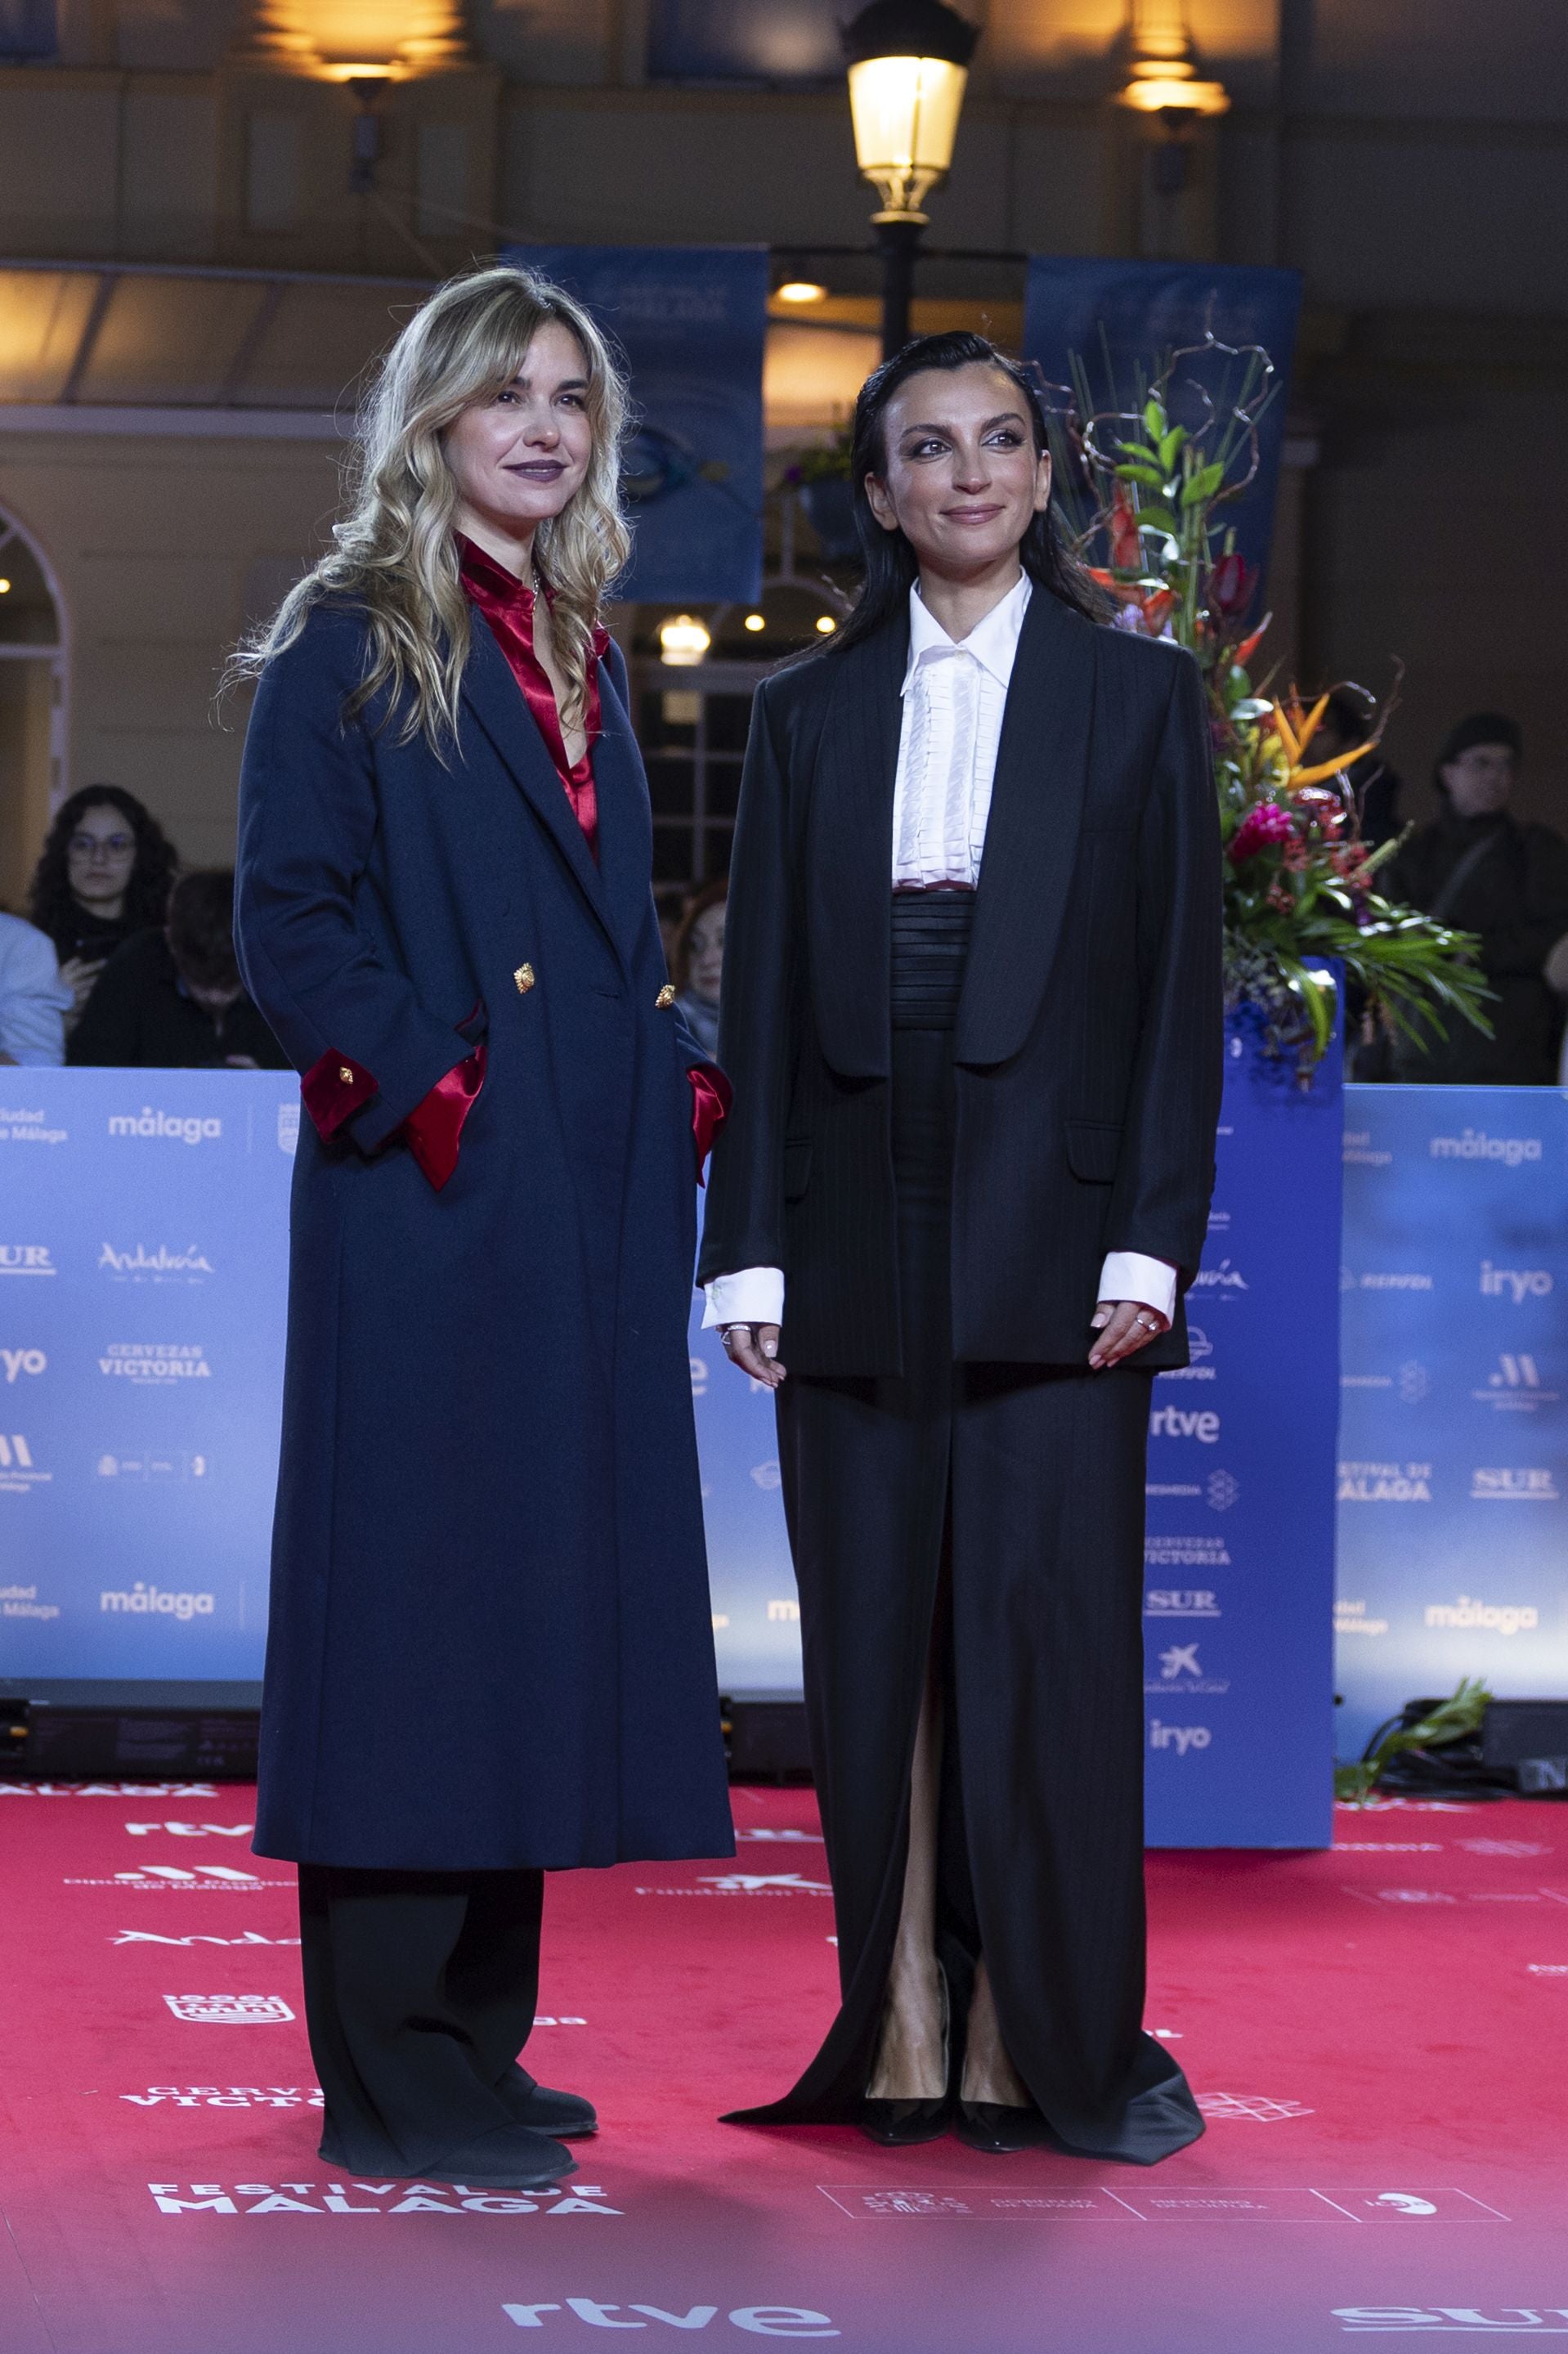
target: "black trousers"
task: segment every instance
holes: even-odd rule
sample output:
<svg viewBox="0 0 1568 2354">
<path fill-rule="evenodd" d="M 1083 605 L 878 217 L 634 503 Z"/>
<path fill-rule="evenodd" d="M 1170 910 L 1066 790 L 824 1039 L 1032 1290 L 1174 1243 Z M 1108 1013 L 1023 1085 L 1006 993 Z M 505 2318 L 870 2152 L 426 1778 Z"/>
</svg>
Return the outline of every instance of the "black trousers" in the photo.
<svg viewBox="0 0 1568 2354">
<path fill-rule="evenodd" d="M 1144 2034 L 1142 1599 L 1143 1491 L 1151 1377 L 1128 1365 L 1098 1374 L 1075 1366 L 954 1363 L 951 1345 L 950 1222 L 955 1101 L 950 1029 L 895 1027 L 892 1094 L 905 1373 L 897 1380 L 789 1379 L 778 1397 L 782 1483 L 799 1584 L 810 1731 L 837 1915 L 842 2007 L 817 2058 L 784 2100 L 736 2119 L 761 2123 L 853 2122 L 874 2059 L 903 1893 L 914 1741 L 929 1660 L 936 1657 L 946 1715 L 939 1850 L 939 1948 L 953 1980 L 959 2032 L 973 1962 L 983 1952 L 1008 2052 L 1039 2108 L 1065 2144 L 1090 2154 L 1153 2162 L 1203 2130 L 1189 2089 L 1166 2049 Z M 1050 1235 L 1028 1235 L 1019 1247 L 1049 1250 Z M 895 1025 L 901 1005 L 896 924 Z M 920 1009 L 906 973 L 903 1003 Z"/>
<path fill-rule="evenodd" d="M 301 1865 L 299 1882 L 304 1999 L 312 2054 L 326 2101 L 321 2156 L 362 2173 L 418 2171 L 501 2127 L 517 2124 L 505 2095 L 532 2087 L 514 2064 L 533 2027 L 536 2003 L 543 1872 L 526 1870 L 440 1873 Z"/>
</svg>

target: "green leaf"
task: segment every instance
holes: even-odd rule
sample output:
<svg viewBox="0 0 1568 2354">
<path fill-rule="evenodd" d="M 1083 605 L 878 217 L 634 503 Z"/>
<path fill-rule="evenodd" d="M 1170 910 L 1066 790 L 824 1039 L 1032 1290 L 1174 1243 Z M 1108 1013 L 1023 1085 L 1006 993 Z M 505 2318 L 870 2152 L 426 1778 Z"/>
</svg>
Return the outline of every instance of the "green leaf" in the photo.
<svg viewBox="0 0 1568 2354">
<path fill-rule="evenodd" d="M 1165 479 L 1155 467 L 1138 462 L 1128 462 L 1117 466 L 1115 470 L 1116 479 L 1137 482 L 1162 493 L 1165 489 Z"/>
<path fill-rule="evenodd" d="M 1159 450 L 1159 464 L 1165 473 L 1170 475 L 1187 437 L 1185 429 L 1177 425 L 1160 439 Z"/>
<path fill-rule="evenodd" d="M 1179 533 L 1180 527 L 1177 518 L 1168 508 L 1158 505 L 1148 505 L 1139 509 L 1136 520 L 1139 531 L 1157 531 L 1167 536 L 1174 536 Z"/>
<path fill-rule="evenodd" d="M 1151 468 L 1158 469 L 1160 461 L 1158 450 L 1135 441 L 1118 441 L 1118 446 L 1124 459 L 1146 464 Z"/>
<path fill-rule="evenodd" d="M 1158 445 L 1163 438 L 1168 429 L 1166 414 L 1162 403 L 1152 394 L 1146 403 L 1143 412 L 1143 423 L 1153 442 Z"/>
<path fill-rule="evenodd" d="M 1183 509 L 1188 509 L 1212 498 L 1223 482 L 1224 471 L 1223 464 L 1216 461 L 1202 467 L 1193 472 L 1182 488 L 1181 501 Z"/>
</svg>

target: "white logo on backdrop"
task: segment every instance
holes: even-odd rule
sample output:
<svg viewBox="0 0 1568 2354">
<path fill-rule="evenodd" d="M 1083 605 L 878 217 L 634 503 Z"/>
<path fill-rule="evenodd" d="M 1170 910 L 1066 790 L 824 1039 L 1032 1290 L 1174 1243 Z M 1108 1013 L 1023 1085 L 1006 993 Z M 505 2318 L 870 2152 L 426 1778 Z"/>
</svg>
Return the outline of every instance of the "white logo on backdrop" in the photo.
<svg viewBox="0 0 1568 2354">
<path fill-rule="evenodd" d="M 1553 1277 L 1550 1269 L 1541 1268 L 1517 1270 L 1495 1267 L 1488 1258 L 1481 1261 L 1479 1288 L 1484 1296 L 1510 1298 L 1513 1305 L 1520 1305 L 1528 1297 L 1548 1297 L 1553 1290 Z"/>
<path fill-rule="evenodd" d="M 1193 1280 L 1192 1289 L 1209 1289 L 1224 1292 L 1245 1291 L 1250 1288 L 1242 1273 L 1233 1266 L 1228 1256 L 1213 1267 L 1201 1267 Z"/>
<path fill-rule="evenodd" d="M 119 1278 L 168 1280 L 181 1278 L 195 1282 L 214 1272 L 211 1263 L 193 1243 L 183 1251 L 172 1251 L 163 1243 L 152 1253 L 140 1242 L 131 1250 L 118 1251 L 107 1241 L 102 1245 L 98 1265 L 101 1271 L 110 1272 Z"/>
<path fill-rule="evenodd" d="M 1429 1463 L 1366 1462 L 1342 1461 L 1338 1466 L 1338 1499 L 1342 1502 L 1430 1502 L 1432 1467 Z"/>
<path fill-rule="evenodd" d="M 170 1386 L 184 1379 L 210 1378 L 211 1370 L 200 1343 L 106 1343 L 106 1353 L 98 1360 L 102 1375 L 122 1378 L 144 1386 Z"/>
<path fill-rule="evenodd" d="M 1160 1678 L 1158 1681 L 1145 1681 L 1145 1692 L 1179 1691 L 1182 1694 L 1222 1694 L 1229 1691 L 1229 1680 L 1212 1677 L 1205 1672 L 1200 1660 L 1198 1642 L 1173 1643 L 1159 1653 Z"/>
<path fill-rule="evenodd" d="M 1178 1757 L 1185 1757 L 1191 1750 L 1205 1750 L 1212 1742 L 1212 1730 L 1205 1726 L 1180 1726 L 1166 1724 L 1157 1718 L 1150 1719 L 1150 1745 L 1152 1749 L 1163 1751 L 1174 1748 Z"/>
<path fill-rule="evenodd" d="M 23 1493 L 33 1487 L 49 1483 L 53 1476 L 51 1472 L 38 1468 L 36 1464 L 26 1437 L 18 1434 L 0 1435 L 0 1492 Z"/>
<path fill-rule="evenodd" d="M 1485 1387 L 1471 1391 L 1472 1398 L 1503 1411 L 1535 1412 L 1541 1405 L 1557 1403 L 1560 1393 L 1543 1384 L 1536 1358 L 1529 1352 L 1501 1352 Z"/>
<path fill-rule="evenodd" d="M 1220 1435 L 1221 1416 L 1215 1410 L 1193 1409 L 1190 1411 L 1171 1405 L 1152 1409 L 1150 1423 L 1150 1435 L 1155 1437 L 1191 1437 L 1204 1445 L 1216 1445 Z"/>
<path fill-rule="evenodd" d="M 15 1384 L 19 1374 L 40 1375 L 47 1370 L 48 1360 L 44 1352 L 37 1349 L 12 1350 L 0 1348 L 0 1363 L 8 1384 Z"/>
<path fill-rule="evenodd" d="M 0 1616 L 42 1621 L 52 1621 L 61 1616 L 58 1606 L 39 1602 L 37 1585 L 24 1585 L 14 1584 L 0 1587 Z"/>
<path fill-rule="evenodd" d="M 1216 1618 L 1222 1615 L 1214 1592 L 1208 1589 L 1174 1589 L 1150 1588 L 1145 1593 L 1145 1616 Z"/>
<path fill-rule="evenodd" d="M 1473 1469 L 1470 1494 L 1472 1500 L 1520 1500 L 1541 1501 L 1559 1500 L 1559 1492 L 1552 1469 L 1548 1467 Z"/>
<path fill-rule="evenodd" d="M 1206 1483 L 1207 1502 L 1212 1510 L 1221 1512 L 1230 1510 L 1240 1498 L 1240 1483 L 1229 1470 L 1216 1470 L 1210 1475 Z"/>
<path fill-rule="evenodd" d="M 1148 1568 L 1196 1566 L 1208 1570 L 1231 1566 L 1231 1559 L 1224 1539 L 1218 1535 L 1150 1535 L 1146 1536 L 1144 1551 L 1145 1564 Z"/>
<path fill-rule="evenodd" d="M 1334 1615 L 1335 1633 L 1354 1636 L 1377 1637 L 1389 1633 L 1390 1622 L 1387 1618 L 1370 1616 L 1365 1599 L 1347 1599 L 1341 1597 L 1336 1601 Z"/>
<path fill-rule="evenodd" d="M 301 1107 L 298 1099 L 281 1104 L 278 1110 L 277 1140 L 280 1150 L 292 1156 L 297 1150 L 301 1119 Z"/>
<path fill-rule="evenodd" d="M 1453 1605 L 1428 1605 L 1425 1611 L 1425 1625 L 1433 1628 L 1458 1628 L 1493 1631 L 1510 1637 L 1522 1629 L 1535 1629 L 1539 1624 L 1539 1613 L 1534 1606 L 1500 1606 L 1487 1604 L 1461 1593 Z"/>
<path fill-rule="evenodd" d="M 0 1246 L 0 1276 L 53 1277 L 57 1272 L 48 1246 L 3 1243 Z"/>
<path fill-rule="evenodd" d="M 12 1141 L 56 1144 L 68 1140 L 68 1130 L 49 1126 L 43 1108 L 0 1107 L 0 1135 Z"/>
<path fill-rule="evenodd" d="M 1433 1158 L 1496 1161 L 1510 1168 L 1542 1160 L 1542 1142 L 1539 1138 L 1489 1137 L 1485 1131 L 1466 1128 L 1459 1136 L 1434 1136 L 1430 1140 L 1430 1153 Z"/>
<path fill-rule="evenodd" d="M 111 1137 L 168 1139 L 194 1145 L 222 1137 L 222 1119 L 215 1116 L 183 1115 L 143 1106 L 139 1115 L 111 1115 L 107 1130 Z"/>
<path fill-rule="evenodd" d="M 101 1612 L 168 1615 L 184 1623 L 198 1616 L 213 1615 L 217 1605 L 214 1593 L 170 1592 L 138 1580 L 130 1591 L 101 1591 L 100 1606 Z"/>
</svg>

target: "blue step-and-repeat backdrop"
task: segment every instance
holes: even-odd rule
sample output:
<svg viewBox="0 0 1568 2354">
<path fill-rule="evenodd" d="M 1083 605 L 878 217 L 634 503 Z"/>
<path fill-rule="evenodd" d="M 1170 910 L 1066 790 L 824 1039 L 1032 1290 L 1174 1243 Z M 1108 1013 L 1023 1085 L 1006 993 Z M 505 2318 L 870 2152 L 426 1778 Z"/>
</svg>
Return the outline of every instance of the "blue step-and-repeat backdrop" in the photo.
<svg viewBox="0 0 1568 2354">
<path fill-rule="evenodd" d="M 1232 1032 L 1213 1233 L 1191 1307 L 1193 1365 L 1154 1384 L 1149 1475 L 1147 1704 L 1150 1839 L 1157 1844 L 1314 1845 L 1328 1837 L 1330 1749 L 1354 1755 L 1375 1723 L 1410 1698 L 1479 1672 L 1503 1694 L 1568 1693 L 1568 1366 L 1559 1303 L 1568 1281 L 1568 1099 L 1550 1090 L 1348 1088 L 1330 1071 L 1305 1095 L 1256 1056 L 1244 1027 Z M 287 1196 L 300 1110 L 291 1081 L 269 1074 L 10 1070 L 0 1088 L 0 1690 L 59 1677 L 246 1679 L 260 1670 L 284 1320 Z M 732 1692 L 798 1687 L 800 1649 L 769 1403 L 729 1366 L 694 1312 L 691 1341 L 721 1679 Z M 1338 1511 L 1338 1728 L 1329 1640 Z"/>
</svg>

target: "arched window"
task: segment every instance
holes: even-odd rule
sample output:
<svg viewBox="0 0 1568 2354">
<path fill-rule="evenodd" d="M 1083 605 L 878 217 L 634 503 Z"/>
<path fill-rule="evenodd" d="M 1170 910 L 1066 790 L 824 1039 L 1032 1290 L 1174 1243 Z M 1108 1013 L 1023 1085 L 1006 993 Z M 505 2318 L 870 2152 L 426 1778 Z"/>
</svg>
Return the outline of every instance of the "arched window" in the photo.
<svg viewBox="0 0 1568 2354">
<path fill-rule="evenodd" d="M 40 548 L 18 521 L 0 508 L 0 905 L 19 912 L 51 811 L 67 792 L 67 633 L 64 610 L 53 575 Z"/>
</svg>

